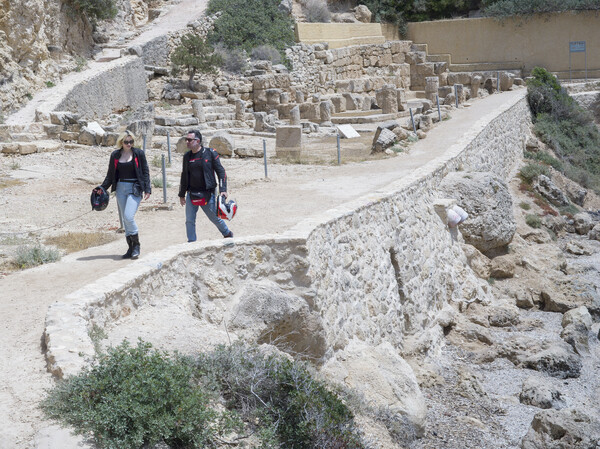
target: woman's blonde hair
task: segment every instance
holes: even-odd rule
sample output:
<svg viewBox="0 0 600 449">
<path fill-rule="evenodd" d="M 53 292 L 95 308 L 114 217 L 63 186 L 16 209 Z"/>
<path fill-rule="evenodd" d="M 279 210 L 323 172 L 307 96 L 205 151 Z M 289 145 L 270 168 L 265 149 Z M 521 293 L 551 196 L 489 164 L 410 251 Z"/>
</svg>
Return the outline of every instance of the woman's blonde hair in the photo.
<svg viewBox="0 0 600 449">
<path fill-rule="evenodd" d="M 116 142 L 116 146 L 119 150 L 123 148 L 123 141 L 126 137 L 130 137 L 134 140 L 134 144 L 132 145 L 132 149 L 135 145 L 135 141 L 136 139 L 134 135 L 128 130 L 126 130 L 120 134 Z"/>
</svg>

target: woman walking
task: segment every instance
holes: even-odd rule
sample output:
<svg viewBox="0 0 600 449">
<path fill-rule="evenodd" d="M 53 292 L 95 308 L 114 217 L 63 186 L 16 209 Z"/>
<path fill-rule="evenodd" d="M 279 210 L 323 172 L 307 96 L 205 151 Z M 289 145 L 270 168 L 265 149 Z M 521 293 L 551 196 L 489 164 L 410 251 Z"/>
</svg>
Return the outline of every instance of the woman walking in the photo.
<svg viewBox="0 0 600 449">
<path fill-rule="evenodd" d="M 111 191 L 116 191 L 116 197 L 119 209 L 123 222 L 128 248 L 127 252 L 121 258 L 128 258 L 137 259 L 140 254 L 140 245 L 137 225 L 135 221 L 135 215 L 143 196 L 146 201 L 151 196 L 151 187 L 148 164 L 144 153 L 141 149 L 134 147 L 135 139 L 131 131 L 125 131 L 119 137 L 116 144 L 117 150 L 113 151 L 110 157 L 107 175 L 101 186 L 106 190 L 111 186 Z"/>
</svg>

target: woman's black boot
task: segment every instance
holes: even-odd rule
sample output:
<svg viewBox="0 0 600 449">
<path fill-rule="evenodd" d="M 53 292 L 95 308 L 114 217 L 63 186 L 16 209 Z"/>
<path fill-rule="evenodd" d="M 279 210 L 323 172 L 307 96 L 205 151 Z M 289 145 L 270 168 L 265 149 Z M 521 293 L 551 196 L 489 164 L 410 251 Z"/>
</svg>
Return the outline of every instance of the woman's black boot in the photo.
<svg viewBox="0 0 600 449">
<path fill-rule="evenodd" d="M 138 233 L 134 235 L 131 235 L 130 237 L 132 244 L 132 250 L 131 257 L 132 259 L 136 259 L 139 257 L 140 253 L 140 245 Z"/>
<path fill-rule="evenodd" d="M 128 259 L 132 257 L 132 253 L 133 247 L 132 243 L 131 236 L 126 236 L 126 240 L 128 245 L 128 249 L 127 251 L 123 256 L 122 254 L 122 259 Z"/>
</svg>

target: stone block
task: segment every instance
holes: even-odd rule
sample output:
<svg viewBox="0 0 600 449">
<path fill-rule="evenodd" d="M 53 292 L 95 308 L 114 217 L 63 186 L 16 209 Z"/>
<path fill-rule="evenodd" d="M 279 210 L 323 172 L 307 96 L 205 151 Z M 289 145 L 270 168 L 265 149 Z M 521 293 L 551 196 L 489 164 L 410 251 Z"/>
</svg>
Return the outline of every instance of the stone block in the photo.
<svg viewBox="0 0 600 449">
<path fill-rule="evenodd" d="M 279 157 L 297 160 L 300 158 L 302 147 L 302 126 L 280 126 L 276 128 L 276 156 Z"/>
</svg>

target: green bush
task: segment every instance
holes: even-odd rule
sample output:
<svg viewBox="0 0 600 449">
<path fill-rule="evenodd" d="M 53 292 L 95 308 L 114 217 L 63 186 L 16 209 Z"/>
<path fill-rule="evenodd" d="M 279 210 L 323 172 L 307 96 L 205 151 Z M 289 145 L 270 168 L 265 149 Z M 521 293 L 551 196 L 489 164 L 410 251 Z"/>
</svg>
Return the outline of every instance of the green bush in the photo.
<svg viewBox="0 0 600 449">
<path fill-rule="evenodd" d="M 525 202 L 522 202 L 518 205 L 524 210 L 529 210 L 531 209 L 531 205 L 530 204 Z"/>
<path fill-rule="evenodd" d="M 364 446 L 354 426 L 352 413 L 336 393 L 329 390 L 323 382 L 315 379 L 304 365 L 280 356 L 267 356 L 260 353 L 256 348 L 236 344 L 228 347 L 222 346 L 200 358 L 198 364 L 199 371 L 205 376 L 215 379 L 219 386 L 222 395 L 227 401 L 227 407 L 241 414 L 245 422 L 258 429 L 252 429 L 263 437 L 263 445 L 271 444 L 275 447 L 312 449 L 331 448 L 349 448 L 360 449 Z"/>
<path fill-rule="evenodd" d="M 551 155 L 543 151 L 539 151 L 537 152 L 525 152 L 524 155 L 525 159 L 530 159 L 538 161 L 546 165 L 550 166 L 559 171 L 563 172 L 563 164 L 559 160 L 555 158 Z"/>
<path fill-rule="evenodd" d="M 209 0 L 206 14 L 222 13 L 214 22 L 214 27 L 207 36 L 208 41 L 213 44 L 221 43 L 229 50 L 235 49 L 250 52 L 253 48 L 263 45 L 270 45 L 281 52 L 288 46 L 293 45 L 295 41 L 294 37 L 293 20 L 284 13 L 278 9 L 280 0 L 253 0 L 250 8 L 247 0 Z"/>
<path fill-rule="evenodd" d="M 547 167 L 543 165 L 536 163 L 531 163 L 522 167 L 519 171 L 520 178 L 527 183 L 530 184 L 541 174 L 545 174 L 543 175 L 549 176 L 549 171 Z"/>
<path fill-rule="evenodd" d="M 51 248 L 46 248 L 38 244 L 34 246 L 29 246 L 25 245 L 17 248 L 15 256 L 13 260 L 13 265 L 20 269 L 24 269 L 34 267 L 40 265 L 57 261 L 61 258 L 60 253 L 58 250 Z"/>
<path fill-rule="evenodd" d="M 72 426 L 78 434 L 92 437 L 98 447 L 116 449 L 141 448 L 144 444 L 152 445 L 163 441 L 171 447 L 183 448 L 212 447 L 220 431 L 227 432 L 237 428 L 236 421 L 230 413 L 218 414 L 211 406 L 211 397 L 198 381 L 193 363 L 188 359 L 177 355 L 170 357 L 163 353 L 153 350 L 150 344 L 139 341 L 137 347 L 132 347 L 126 342 L 115 348 L 111 348 L 92 367 L 77 375 L 60 382 L 43 401 L 41 406 L 46 416 L 68 426 Z"/>
<path fill-rule="evenodd" d="M 192 88 L 193 79 L 196 73 L 211 74 L 215 74 L 222 63 L 221 57 L 215 53 L 213 47 L 195 33 L 191 32 L 182 37 L 179 45 L 172 52 L 171 57 L 172 73 L 177 76 L 182 70 L 186 71 L 189 77 L 189 86 Z"/>
<path fill-rule="evenodd" d="M 552 165 L 572 179 L 584 186 L 600 192 L 600 132 L 594 122 L 592 115 L 576 103 L 560 85 L 557 79 L 545 69 L 537 67 L 532 72 L 532 78 L 528 83 L 528 102 L 534 117 L 534 130 L 541 140 L 553 150 L 561 164 Z"/>
<path fill-rule="evenodd" d="M 102 20 L 111 19 L 115 17 L 118 11 L 117 9 L 115 0 L 68 0 L 68 2 L 74 15 L 83 15 L 94 24 L 97 20 Z"/>
<path fill-rule="evenodd" d="M 526 220 L 526 224 L 533 228 L 540 228 L 542 224 L 539 216 L 534 214 L 527 214 L 525 220 Z"/>
<path fill-rule="evenodd" d="M 565 11 L 590 10 L 596 10 L 600 9 L 600 0 L 484 0 L 484 6 L 483 11 L 484 15 L 502 18 L 512 16 L 525 16 L 538 13 L 545 13 Z"/>
</svg>

